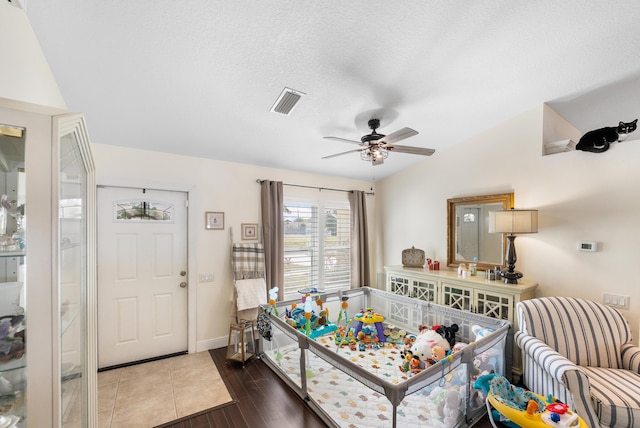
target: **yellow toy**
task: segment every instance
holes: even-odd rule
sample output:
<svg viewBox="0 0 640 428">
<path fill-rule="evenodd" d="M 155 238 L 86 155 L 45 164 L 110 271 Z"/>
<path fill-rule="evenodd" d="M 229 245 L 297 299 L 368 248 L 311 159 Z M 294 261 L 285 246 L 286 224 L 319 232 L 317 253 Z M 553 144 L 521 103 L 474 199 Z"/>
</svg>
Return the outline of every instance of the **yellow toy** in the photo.
<svg viewBox="0 0 640 428">
<path fill-rule="evenodd" d="M 550 426 L 557 427 L 588 428 L 587 424 L 575 413 L 569 410 L 567 405 L 556 401 L 551 398 L 547 399 L 537 394 L 511 384 L 502 376 L 494 373 L 478 377 L 474 384 L 474 388 L 481 390 L 485 393 L 491 422 L 495 428 L 494 419 L 499 419 L 502 415 L 508 421 L 500 420 L 501 423 L 510 427 L 545 428 Z M 496 411 L 491 411 L 491 405 Z"/>
<path fill-rule="evenodd" d="M 384 334 L 384 329 L 383 322 L 385 317 L 380 314 L 375 312 L 370 308 L 365 309 L 362 310 L 354 316 L 354 320 L 356 321 L 355 332 L 354 332 L 358 340 L 363 340 L 360 335 L 361 331 L 365 329 L 365 326 L 370 327 L 365 330 L 370 331 L 372 334 L 365 334 L 368 338 L 367 342 L 385 342 L 386 338 Z"/>
</svg>

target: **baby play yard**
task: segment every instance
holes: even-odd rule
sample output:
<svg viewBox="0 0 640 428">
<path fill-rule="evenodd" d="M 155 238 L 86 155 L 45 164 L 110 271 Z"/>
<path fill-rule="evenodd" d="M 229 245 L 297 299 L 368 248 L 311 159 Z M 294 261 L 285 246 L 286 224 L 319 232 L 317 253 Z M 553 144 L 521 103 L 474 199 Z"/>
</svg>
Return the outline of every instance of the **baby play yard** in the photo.
<svg viewBox="0 0 640 428">
<path fill-rule="evenodd" d="M 310 293 L 297 300 L 278 302 L 262 307 L 259 319 L 260 345 L 263 360 L 331 426 L 344 427 L 464 427 L 473 425 L 486 411 L 484 392 L 473 387 L 474 381 L 483 374 L 494 373 L 507 375 L 505 368 L 511 366 L 512 330 L 509 322 L 437 305 L 365 287 L 342 293 Z"/>
</svg>

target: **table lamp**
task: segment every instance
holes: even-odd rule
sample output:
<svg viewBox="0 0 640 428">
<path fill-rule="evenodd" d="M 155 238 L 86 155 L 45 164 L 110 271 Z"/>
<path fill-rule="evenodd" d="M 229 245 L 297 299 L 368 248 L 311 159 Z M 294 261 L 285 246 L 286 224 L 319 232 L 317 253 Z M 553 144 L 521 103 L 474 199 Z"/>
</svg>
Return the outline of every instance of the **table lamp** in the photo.
<svg viewBox="0 0 640 428">
<path fill-rule="evenodd" d="M 517 259 L 514 241 L 517 234 L 532 233 L 537 233 L 538 229 L 538 210 L 520 210 L 510 209 L 512 210 L 494 211 L 489 212 L 489 233 L 500 233 L 507 234 L 507 245 L 505 255 L 505 260 L 507 264 L 507 270 L 500 271 L 505 283 L 512 284 L 517 284 L 517 280 L 523 276 L 521 272 L 515 271 L 515 264 Z"/>
</svg>

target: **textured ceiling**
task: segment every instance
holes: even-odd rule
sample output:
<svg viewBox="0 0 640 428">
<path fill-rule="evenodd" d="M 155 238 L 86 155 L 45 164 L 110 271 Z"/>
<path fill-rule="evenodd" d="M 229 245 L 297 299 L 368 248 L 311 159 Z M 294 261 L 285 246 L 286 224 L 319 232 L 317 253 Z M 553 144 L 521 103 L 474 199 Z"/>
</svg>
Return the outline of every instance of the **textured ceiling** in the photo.
<svg viewBox="0 0 640 428">
<path fill-rule="evenodd" d="M 627 91 L 619 82 L 635 81 L 640 74 L 640 4 L 639 0 L 604 1 L 550 0 L 530 2 L 518 1 L 323 1 L 280 0 L 276 2 L 200 0 L 181 2 L 165 0 L 64 0 L 27 0 L 26 11 L 70 110 L 84 112 L 93 142 L 363 179 L 382 178 L 418 162 L 437 162 L 438 153 L 455 143 L 547 102 L 582 131 L 637 118 L 640 84 Z M 382 118 L 381 133 L 386 134 L 407 126 L 420 132 L 399 144 L 437 149 L 431 158 L 392 152 L 384 165 L 373 167 L 355 153 L 322 161 L 320 157 L 354 148 L 350 144 L 322 139 L 329 135 L 357 140 L 368 131 L 366 122 L 372 115 Z M 284 86 L 306 93 L 289 117 L 269 112 Z M 612 117 L 613 123 L 599 123 L 600 109 Z M 625 101 L 598 88 L 615 88 Z"/>
</svg>

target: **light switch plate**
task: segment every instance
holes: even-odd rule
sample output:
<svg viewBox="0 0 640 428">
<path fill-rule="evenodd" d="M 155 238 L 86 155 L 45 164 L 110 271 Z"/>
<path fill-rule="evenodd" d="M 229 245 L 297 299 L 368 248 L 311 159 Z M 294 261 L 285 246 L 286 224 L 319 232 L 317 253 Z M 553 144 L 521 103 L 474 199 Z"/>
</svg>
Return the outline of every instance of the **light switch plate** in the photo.
<svg viewBox="0 0 640 428">
<path fill-rule="evenodd" d="M 618 309 L 629 309 L 630 301 L 630 296 L 621 295 L 617 295 L 609 293 L 602 293 L 602 300 L 604 304 Z"/>
<path fill-rule="evenodd" d="M 212 282 L 214 281 L 214 277 L 213 273 L 201 273 L 199 276 L 199 282 L 201 283 L 208 282 Z"/>
</svg>

